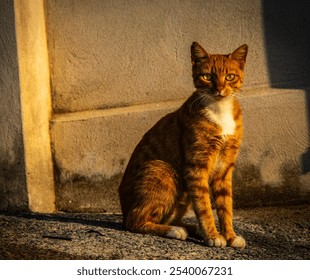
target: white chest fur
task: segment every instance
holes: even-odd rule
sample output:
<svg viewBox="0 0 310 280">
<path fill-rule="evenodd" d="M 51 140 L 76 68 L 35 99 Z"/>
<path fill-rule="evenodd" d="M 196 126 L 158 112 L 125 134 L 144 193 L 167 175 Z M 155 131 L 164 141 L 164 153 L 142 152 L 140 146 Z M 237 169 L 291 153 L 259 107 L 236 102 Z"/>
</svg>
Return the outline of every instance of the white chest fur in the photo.
<svg viewBox="0 0 310 280">
<path fill-rule="evenodd" d="M 230 135 L 234 134 L 236 128 L 236 124 L 234 119 L 233 116 L 233 102 L 234 102 L 233 98 L 227 98 L 209 105 L 206 109 L 206 113 L 209 120 L 222 128 L 222 135 Z"/>
</svg>

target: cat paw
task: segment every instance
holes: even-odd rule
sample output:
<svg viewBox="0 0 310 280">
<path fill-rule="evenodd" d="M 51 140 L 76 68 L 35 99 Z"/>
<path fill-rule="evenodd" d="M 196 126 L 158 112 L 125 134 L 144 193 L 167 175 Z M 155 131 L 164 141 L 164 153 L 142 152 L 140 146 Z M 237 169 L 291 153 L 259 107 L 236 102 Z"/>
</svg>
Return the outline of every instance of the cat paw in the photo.
<svg viewBox="0 0 310 280">
<path fill-rule="evenodd" d="M 246 246 L 246 242 L 244 238 L 241 236 L 236 236 L 236 237 L 229 240 L 228 241 L 228 246 L 236 248 L 242 249 Z"/>
<path fill-rule="evenodd" d="M 170 230 L 166 235 L 166 237 L 171 238 L 177 239 L 184 240 L 188 237 L 188 234 L 186 230 L 182 227 L 172 226 Z"/>
<path fill-rule="evenodd" d="M 205 241 L 203 242 L 205 242 L 207 246 L 212 247 L 225 247 L 226 245 L 226 240 L 222 235 L 218 235 L 218 236 L 205 239 Z"/>
</svg>

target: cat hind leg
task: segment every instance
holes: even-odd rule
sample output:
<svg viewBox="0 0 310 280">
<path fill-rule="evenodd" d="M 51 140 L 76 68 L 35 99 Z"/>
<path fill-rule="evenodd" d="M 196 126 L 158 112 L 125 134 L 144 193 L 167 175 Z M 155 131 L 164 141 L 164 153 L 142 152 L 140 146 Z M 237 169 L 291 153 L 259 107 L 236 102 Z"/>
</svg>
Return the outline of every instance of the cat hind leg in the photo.
<svg viewBox="0 0 310 280">
<path fill-rule="evenodd" d="M 176 210 L 177 186 L 178 183 L 176 171 L 166 162 L 158 160 L 148 162 L 142 171 L 143 176 L 134 182 L 128 195 L 124 200 L 129 205 L 128 212 L 124 213 L 125 223 L 125 227 L 131 231 L 135 232 L 155 235 L 163 237 L 173 238 L 183 240 L 187 239 L 188 233 L 184 227 L 176 225 L 170 225 Z"/>
<path fill-rule="evenodd" d="M 145 234 L 155 235 L 174 239 L 186 240 L 188 236 L 188 234 L 185 228 L 178 226 L 173 226 L 155 223 L 150 221 L 135 227 L 126 226 L 130 231 Z"/>
<path fill-rule="evenodd" d="M 141 206 L 131 210 L 128 214 L 126 218 L 125 225 L 126 228 L 133 232 L 155 235 L 170 238 L 184 240 L 188 237 L 188 233 L 186 229 L 181 225 L 177 224 L 171 224 L 174 214 L 173 200 L 166 199 L 163 204 L 163 201 L 160 202 L 153 198 L 152 201 L 147 201 L 142 204 L 148 206 Z"/>
<path fill-rule="evenodd" d="M 186 240 L 188 236 L 188 234 L 185 228 L 177 226 L 168 226 L 171 228 L 166 232 L 165 237 L 166 237 L 174 239 Z"/>
</svg>

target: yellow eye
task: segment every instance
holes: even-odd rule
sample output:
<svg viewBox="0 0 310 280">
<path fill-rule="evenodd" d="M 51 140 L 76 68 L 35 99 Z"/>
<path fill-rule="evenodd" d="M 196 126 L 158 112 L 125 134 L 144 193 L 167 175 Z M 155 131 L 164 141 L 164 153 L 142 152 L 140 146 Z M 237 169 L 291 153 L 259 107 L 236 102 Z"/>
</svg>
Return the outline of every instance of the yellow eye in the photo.
<svg viewBox="0 0 310 280">
<path fill-rule="evenodd" d="M 212 77 L 210 73 L 206 73 L 206 74 L 201 75 L 202 79 L 208 81 L 210 81 Z"/>
<path fill-rule="evenodd" d="M 227 81 L 231 81 L 235 79 L 235 75 L 233 74 L 227 74 L 225 77 L 225 78 Z"/>
</svg>

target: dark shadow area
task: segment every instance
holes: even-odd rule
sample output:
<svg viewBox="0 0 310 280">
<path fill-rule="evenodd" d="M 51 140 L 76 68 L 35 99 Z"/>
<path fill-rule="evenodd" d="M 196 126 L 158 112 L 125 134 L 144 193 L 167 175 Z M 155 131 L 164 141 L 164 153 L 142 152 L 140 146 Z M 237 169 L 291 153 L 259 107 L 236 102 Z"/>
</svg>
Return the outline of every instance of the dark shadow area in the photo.
<svg viewBox="0 0 310 280">
<path fill-rule="evenodd" d="M 0 97 L 0 209 L 8 211 L 24 211 L 28 210 L 28 198 L 26 184 L 24 156 L 24 149 L 22 133 L 21 107 L 19 81 L 19 73 L 17 51 L 17 43 L 15 31 L 14 0 L 2 0 L 0 6 Z"/>
<path fill-rule="evenodd" d="M 82 260 L 86 258 L 82 255 L 71 255 L 64 252 L 58 252 L 57 250 L 45 249 L 37 250 L 33 250 L 33 247 L 28 244 L 23 244 L 25 245 L 21 246 L 14 244 L 6 244 L 8 245 L 4 248 L 0 248 L 0 260 Z"/>
<path fill-rule="evenodd" d="M 304 89 L 306 94 L 306 106 L 308 114 L 308 131 L 310 131 L 310 58 L 309 54 L 310 46 L 310 2 L 305 0 L 296 1 L 284 0 L 277 0 L 273 1 L 267 0 L 263 0 L 263 14 L 265 38 L 265 46 L 268 64 L 269 74 L 271 86 L 275 88 L 300 89 Z M 310 146 L 300 157 L 302 173 L 304 174 L 310 171 Z M 310 141 L 310 135 L 307 140 Z"/>
<path fill-rule="evenodd" d="M 6 216 L 18 217 L 31 220 L 35 220 L 47 222 L 72 223 L 94 227 L 87 230 L 87 233 L 96 235 L 101 236 L 100 228 L 105 229 L 110 229 L 120 231 L 128 231 L 123 227 L 122 220 L 122 215 L 120 214 L 80 214 L 73 213 L 55 214 L 42 214 L 30 213 L 26 212 L 24 213 L 11 214 L 9 213 L 1 213 Z M 72 241 L 70 234 L 64 234 L 60 232 L 42 233 L 42 238 L 58 240 Z M 188 237 L 188 241 L 194 244 L 204 245 L 202 240 L 198 236 Z M 195 218 L 189 218 L 185 221 L 195 224 L 197 222 Z"/>
<path fill-rule="evenodd" d="M 71 223 L 77 223 L 83 225 L 98 227 L 123 231 L 125 230 L 122 224 L 122 215 L 116 214 L 76 214 L 72 213 L 68 214 L 69 213 L 61 214 L 40 214 L 30 213 L 24 212 L 26 213 L 11 214 L 7 213 L 3 213 L 4 216 L 20 217 L 32 220 L 36 220 L 49 222 L 54 221 L 52 222 Z M 90 233 L 96 233 L 95 229 L 94 231 Z M 51 235 L 50 238 L 54 238 Z M 64 238 L 65 240 L 65 235 Z"/>
</svg>

